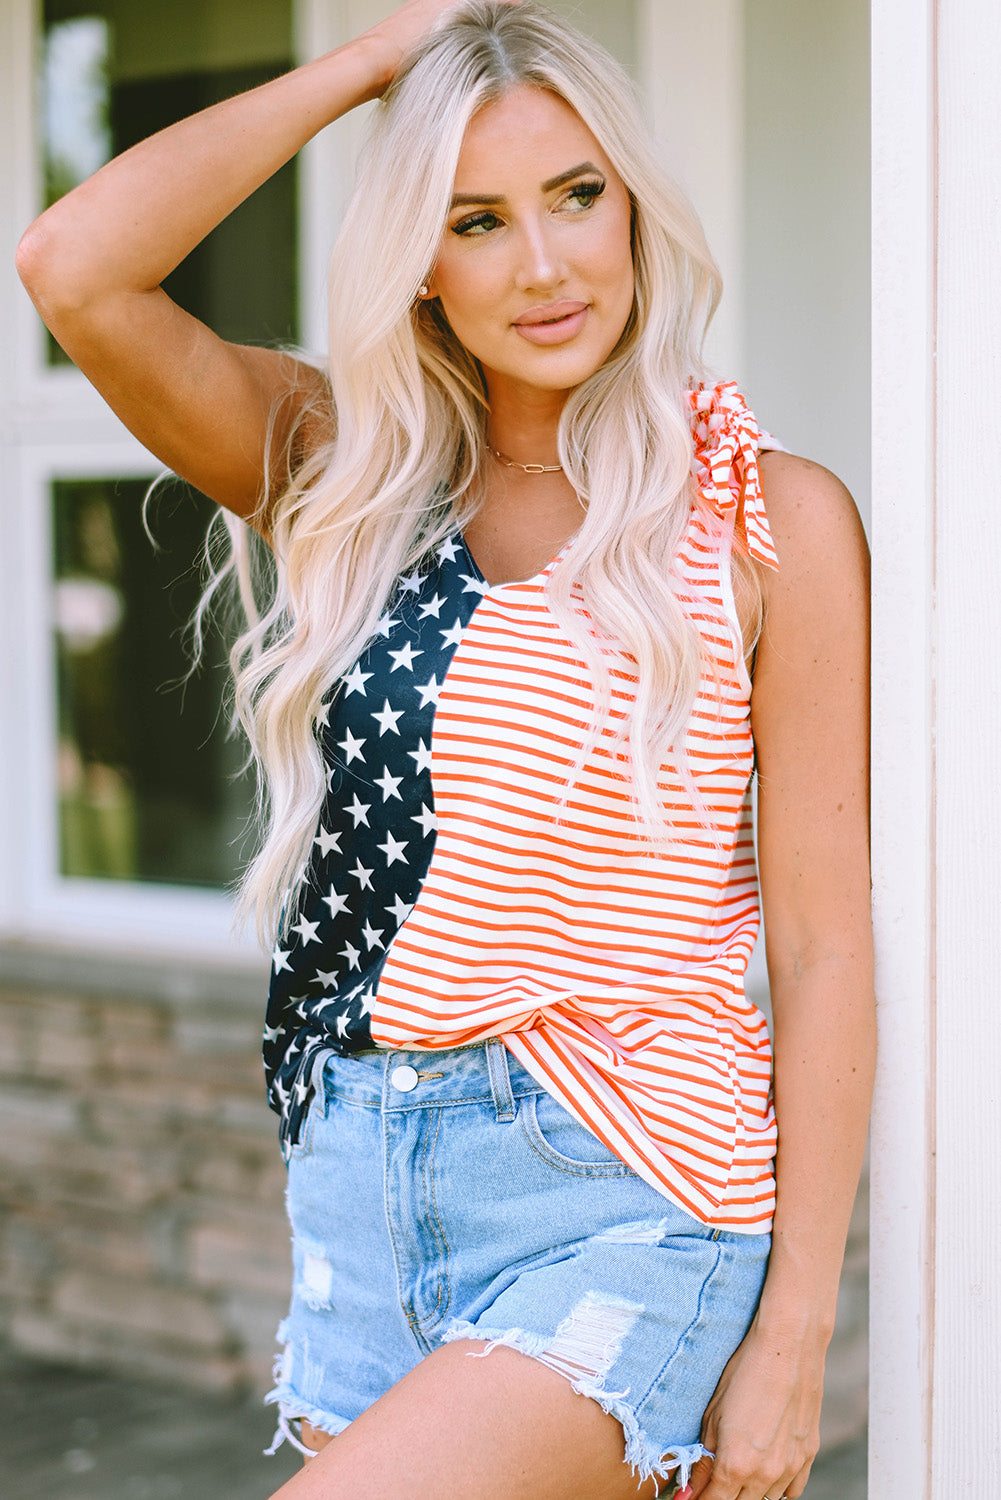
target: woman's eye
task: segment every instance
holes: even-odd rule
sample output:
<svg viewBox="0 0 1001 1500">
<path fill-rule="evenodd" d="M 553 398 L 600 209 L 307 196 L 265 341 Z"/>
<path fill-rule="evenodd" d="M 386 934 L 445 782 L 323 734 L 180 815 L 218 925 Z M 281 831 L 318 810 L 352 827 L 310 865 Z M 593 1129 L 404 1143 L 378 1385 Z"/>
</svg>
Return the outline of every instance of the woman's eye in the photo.
<svg viewBox="0 0 1001 1500">
<path fill-rule="evenodd" d="M 605 182 L 601 180 L 593 180 L 579 183 L 570 190 L 567 196 L 567 202 L 576 206 L 576 211 L 588 208 L 605 192 Z"/>
<path fill-rule="evenodd" d="M 452 226 L 452 233 L 464 236 L 475 235 L 488 232 L 497 226 L 499 221 L 496 215 L 490 212 L 482 212 L 463 219 Z"/>
</svg>

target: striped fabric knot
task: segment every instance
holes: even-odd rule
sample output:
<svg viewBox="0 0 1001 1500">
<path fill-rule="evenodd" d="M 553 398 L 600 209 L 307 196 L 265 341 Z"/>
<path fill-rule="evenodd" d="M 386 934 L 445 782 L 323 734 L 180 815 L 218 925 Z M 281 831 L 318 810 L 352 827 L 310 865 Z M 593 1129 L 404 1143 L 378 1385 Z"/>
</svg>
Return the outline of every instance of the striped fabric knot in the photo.
<svg viewBox="0 0 1001 1500">
<path fill-rule="evenodd" d="M 740 510 L 749 553 L 759 562 L 776 569 L 779 565 L 767 520 L 757 458 L 765 436 L 734 381 L 709 388 L 703 382 L 688 392 L 695 446 L 693 476 L 701 498 L 723 519 L 733 523 Z"/>
</svg>

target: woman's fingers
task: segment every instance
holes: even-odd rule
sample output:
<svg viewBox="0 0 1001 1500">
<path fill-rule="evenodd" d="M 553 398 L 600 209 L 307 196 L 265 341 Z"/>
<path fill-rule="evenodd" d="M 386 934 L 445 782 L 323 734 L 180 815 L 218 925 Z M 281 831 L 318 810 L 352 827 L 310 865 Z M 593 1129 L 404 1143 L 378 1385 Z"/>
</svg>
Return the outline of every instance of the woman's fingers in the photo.
<svg viewBox="0 0 1001 1500">
<path fill-rule="evenodd" d="M 683 1490 L 679 1494 L 678 1500 L 699 1500 L 703 1494 L 712 1477 L 713 1461 L 710 1457 L 703 1457 L 697 1461 L 692 1470 L 687 1493 Z M 707 1441 L 704 1435 L 703 1442 Z"/>
<path fill-rule="evenodd" d="M 798 1500 L 804 1493 L 814 1460 L 810 1459 L 800 1470 L 792 1481 L 787 1484 L 784 1490 L 780 1490 L 779 1494 L 787 1495 L 787 1500 Z"/>
<path fill-rule="evenodd" d="M 799 1500 L 805 1489 L 811 1466 L 810 1462 L 794 1473 L 787 1471 L 783 1473 L 757 1463 L 742 1464 L 721 1459 L 715 1462 L 703 1458 L 693 1469 L 688 1492 L 680 1491 L 677 1500 Z"/>
<path fill-rule="evenodd" d="M 443 14 L 461 7 L 465 0 L 407 0 L 384 20 L 364 33 L 364 37 L 380 49 L 385 88 L 391 82 L 404 56 L 428 35 Z M 502 4 L 517 5 L 521 0 L 501 0 Z"/>
<path fill-rule="evenodd" d="M 731 1445 L 728 1453 L 725 1444 L 717 1444 L 715 1431 L 703 1431 L 702 1442 L 716 1458 L 703 1457 L 694 1465 L 687 1490 L 680 1491 L 677 1500 L 767 1500 L 797 1500 L 803 1494 L 813 1461 L 812 1457 L 803 1462 L 802 1455 L 768 1455 L 747 1445 L 739 1452 Z"/>
</svg>

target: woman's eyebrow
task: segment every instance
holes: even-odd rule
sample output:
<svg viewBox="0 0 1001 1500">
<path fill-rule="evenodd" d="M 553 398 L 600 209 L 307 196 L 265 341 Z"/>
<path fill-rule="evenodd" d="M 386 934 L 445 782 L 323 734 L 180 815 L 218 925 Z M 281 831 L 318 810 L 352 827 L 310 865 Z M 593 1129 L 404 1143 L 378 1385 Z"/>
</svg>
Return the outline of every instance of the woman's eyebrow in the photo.
<svg viewBox="0 0 1001 1500">
<path fill-rule="evenodd" d="M 603 176 L 599 169 L 590 161 L 586 161 L 543 183 L 542 188 L 545 193 L 560 187 L 578 177 L 587 173 Z"/>
<path fill-rule="evenodd" d="M 587 173 L 603 175 L 593 163 L 588 161 L 579 164 L 542 183 L 542 191 L 548 193 Z M 453 196 L 451 208 L 470 205 L 491 206 L 505 202 L 504 194 L 474 194 L 460 193 Z"/>
</svg>

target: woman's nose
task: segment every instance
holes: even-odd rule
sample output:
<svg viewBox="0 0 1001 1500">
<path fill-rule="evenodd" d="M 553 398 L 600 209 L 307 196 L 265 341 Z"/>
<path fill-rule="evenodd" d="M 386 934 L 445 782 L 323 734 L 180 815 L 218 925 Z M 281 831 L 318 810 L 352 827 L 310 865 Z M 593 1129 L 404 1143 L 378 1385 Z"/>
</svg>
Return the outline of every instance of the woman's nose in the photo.
<svg viewBox="0 0 1001 1500">
<path fill-rule="evenodd" d="M 565 269 L 552 231 L 544 223 L 526 227 L 522 237 L 517 274 L 517 283 L 520 290 L 527 291 L 532 289 L 547 290 L 559 285 L 564 279 Z"/>
</svg>

